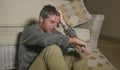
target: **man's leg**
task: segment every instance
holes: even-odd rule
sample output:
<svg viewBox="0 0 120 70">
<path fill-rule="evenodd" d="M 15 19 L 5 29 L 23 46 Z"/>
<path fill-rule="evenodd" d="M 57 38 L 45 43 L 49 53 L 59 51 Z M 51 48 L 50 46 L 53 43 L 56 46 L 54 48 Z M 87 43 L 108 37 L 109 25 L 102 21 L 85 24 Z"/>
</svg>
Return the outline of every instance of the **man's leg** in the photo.
<svg viewBox="0 0 120 70">
<path fill-rule="evenodd" d="M 53 46 L 49 46 L 45 48 L 35 60 L 32 64 L 30 68 L 28 69 L 31 70 L 48 70 L 46 69 L 51 70 L 68 70 L 68 68 L 66 64 L 61 50 L 59 46 L 55 45 L 51 45 Z"/>
<path fill-rule="evenodd" d="M 81 54 L 78 49 L 76 49 L 72 51 L 67 54 L 64 55 L 64 58 L 69 69 L 70 70 L 87 70 L 87 59 L 86 55 Z"/>
<path fill-rule="evenodd" d="M 73 70 L 73 66 L 74 58 L 75 55 L 74 54 L 75 50 L 74 49 L 72 50 L 68 52 L 66 52 L 68 51 L 64 52 L 64 58 L 69 70 Z"/>
<path fill-rule="evenodd" d="M 76 55 L 74 58 L 73 66 L 73 70 L 87 70 L 88 65 L 87 64 L 87 56 L 82 53 L 77 49 L 76 48 L 76 52 L 73 54 Z M 78 56 L 79 54 L 79 58 Z"/>
</svg>

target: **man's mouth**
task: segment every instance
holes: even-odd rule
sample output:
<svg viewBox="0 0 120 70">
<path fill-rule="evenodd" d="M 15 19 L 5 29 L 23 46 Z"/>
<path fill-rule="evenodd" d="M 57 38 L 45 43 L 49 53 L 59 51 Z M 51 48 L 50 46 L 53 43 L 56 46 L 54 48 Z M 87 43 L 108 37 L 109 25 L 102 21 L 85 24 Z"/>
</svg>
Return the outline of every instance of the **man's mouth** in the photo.
<svg viewBox="0 0 120 70">
<path fill-rule="evenodd" d="M 54 28 L 50 28 L 49 31 L 53 32 L 54 30 Z"/>
</svg>

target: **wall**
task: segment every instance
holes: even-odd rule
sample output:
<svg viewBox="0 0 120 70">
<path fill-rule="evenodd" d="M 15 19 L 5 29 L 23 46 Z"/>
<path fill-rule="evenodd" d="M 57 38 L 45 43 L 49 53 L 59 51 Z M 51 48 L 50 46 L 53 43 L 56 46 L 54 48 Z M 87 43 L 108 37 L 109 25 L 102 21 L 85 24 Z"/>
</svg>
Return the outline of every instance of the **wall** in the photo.
<svg viewBox="0 0 120 70">
<path fill-rule="evenodd" d="M 120 7 L 119 9 L 120 5 L 120 0 L 84 0 L 84 2 L 87 8 L 90 13 L 103 14 L 105 15 L 105 18 L 103 26 L 101 32 L 102 35 L 106 35 L 115 37 L 119 37 L 120 39 Z"/>
</svg>

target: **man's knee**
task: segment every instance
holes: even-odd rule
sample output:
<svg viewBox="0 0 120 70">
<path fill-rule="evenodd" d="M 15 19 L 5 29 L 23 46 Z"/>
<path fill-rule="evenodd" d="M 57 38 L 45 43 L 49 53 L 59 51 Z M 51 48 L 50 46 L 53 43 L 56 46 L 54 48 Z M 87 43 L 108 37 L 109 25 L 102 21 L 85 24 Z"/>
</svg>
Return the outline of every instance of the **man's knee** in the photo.
<svg viewBox="0 0 120 70">
<path fill-rule="evenodd" d="M 44 49 L 45 53 L 45 56 L 57 55 L 61 55 L 62 53 L 61 48 L 59 46 L 55 45 L 50 45 L 52 46 L 48 46 Z"/>
<path fill-rule="evenodd" d="M 62 52 L 60 47 L 56 45 L 51 45 L 47 47 L 46 48 L 49 53 L 53 53 L 51 52 L 55 53 L 58 52 Z"/>
</svg>

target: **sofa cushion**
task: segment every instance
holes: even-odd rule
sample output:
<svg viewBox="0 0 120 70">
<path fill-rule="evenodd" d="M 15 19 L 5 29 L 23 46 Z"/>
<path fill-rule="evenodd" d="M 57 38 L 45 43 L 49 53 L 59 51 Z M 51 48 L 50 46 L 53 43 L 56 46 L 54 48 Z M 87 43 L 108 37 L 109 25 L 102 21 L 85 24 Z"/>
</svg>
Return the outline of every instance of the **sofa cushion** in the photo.
<svg viewBox="0 0 120 70">
<path fill-rule="evenodd" d="M 23 27 L 3 27 L 5 28 L 0 28 L 0 45 L 17 45 L 18 44 L 20 32 L 24 31 L 23 30 Z"/>
<path fill-rule="evenodd" d="M 73 28 L 75 31 L 78 38 L 85 41 L 90 41 L 90 30 L 85 28 Z"/>
<path fill-rule="evenodd" d="M 92 18 L 92 17 L 88 11 L 87 10 L 85 6 L 84 5 L 83 1 L 81 0 L 74 0 L 65 4 L 63 4 L 59 7 L 61 8 L 65 21 L 69 24 L 68 25 L 72 27 L 75 26 L 79 25 L 85 22 L 86 22 Z"/>
<path fill-rule="evenodd" d="M 88 57 L 88 70 L 116 70 L 116 68 L 109 62 L 111 61 L 107 61 L 109 60 L 102 54 L 98 48 L 96 49 L 93 50 L 95 51 L 92 51 L 90 55 L 86 57 Z"/>
</svg>

